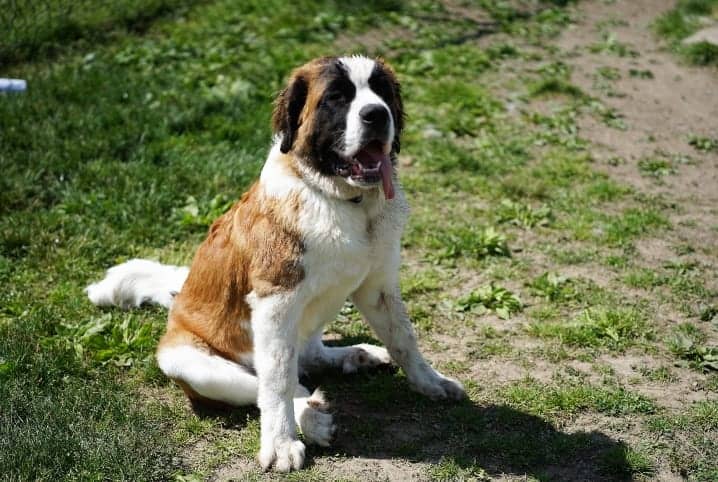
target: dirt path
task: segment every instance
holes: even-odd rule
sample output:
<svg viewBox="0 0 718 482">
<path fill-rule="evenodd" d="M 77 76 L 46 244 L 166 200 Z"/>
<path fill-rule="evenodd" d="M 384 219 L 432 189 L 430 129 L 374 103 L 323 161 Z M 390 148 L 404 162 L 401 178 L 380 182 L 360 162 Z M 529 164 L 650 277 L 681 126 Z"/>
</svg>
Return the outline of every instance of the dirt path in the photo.
<svg viewBox="0 0 718 482">
<path fill-rule="evenodd" d="M 658 0 L 631 0 L 610 3 L 600 2 L 583 2 L 578 10 L 583 19 L 560 38 L 558 44 L 563 50 L 577 54 L 570 61 L 574 69 L 573 82 L 592 95 L 598 97 L 624 117 L 627 128 L 622 130 L 613 129 L 586 115 L 581 120 L 581 135 L 595 144 L 594 154 L 601 162 L 601 169 L 620 181 L 632 184 L 641 192 L 662 197 L 680 206 L 679 212 L 670 213 L 671 221 L 682 228 L 673 232 L 672 242 L 689 242 L 701 248 L 694 256 L 716 274 L 715 258 L 718 234 L 718 152 L 702 153 L 689 145 L 690 136 L 714 137 L 718 131 L 718 72 L 714 69 L 693 67 L 683 64 L 661 46 L 651 31 L 651 24 L 657 16 L 670 7 L 670 2 Z M 654 157 L 678 158 L 683 155 L 690 163 L 676 165 L 675 173 L 662 177 L 660 184 L 650 177 L 641 175 L 637 166 L 639 160 Z M 614 34 L 616 39 L 637 52 L 637 56 L 617 56 L 610 53 L 590 52 L 589 47 L 601 40 L 601 30 Z M 643 240 L 639 247 L 642 256 L 655 265 L 666 261 L 668 239 Z M 621 77 L 614 82 L 611 97 L 597 87 L 596 74 L 601 67 L 617 69 Z M 710 276 L 712 287 L 716 288 L 716 276 Z"/>
</svg>

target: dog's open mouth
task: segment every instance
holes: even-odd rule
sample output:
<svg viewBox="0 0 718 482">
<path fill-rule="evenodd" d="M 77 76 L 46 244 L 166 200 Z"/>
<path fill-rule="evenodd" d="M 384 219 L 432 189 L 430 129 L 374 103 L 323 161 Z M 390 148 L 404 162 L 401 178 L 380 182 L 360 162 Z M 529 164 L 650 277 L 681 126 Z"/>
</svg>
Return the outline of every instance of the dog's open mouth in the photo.
<svg viewBox="0 0 718 482">
<path fill-rule="evenodd" d="M 370 142 L 363 147 L 351 158 L 345 158 L 346 164 L 340 168 L 341 173 L 356 182 L 365 185 L 376 184 L 381 181 L 384 193 L 386 199 L 393 199 L 394 193 L 392 178 L 392 166 L 389 154 L 384 152 L 384 144 L 377 140 Z"/>
</svg>

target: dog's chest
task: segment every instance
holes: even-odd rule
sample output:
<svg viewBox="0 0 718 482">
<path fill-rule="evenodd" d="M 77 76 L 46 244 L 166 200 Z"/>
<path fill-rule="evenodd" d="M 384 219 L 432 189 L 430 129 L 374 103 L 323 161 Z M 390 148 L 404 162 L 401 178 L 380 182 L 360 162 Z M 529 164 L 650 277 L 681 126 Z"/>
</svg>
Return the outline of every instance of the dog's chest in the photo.
<svg viewBox="0 0 718 482">
<path fill-rule="evenodd" d="M 385 243 L 378 243 L 375 228 L 375 217 L 366 207 L 346 201 L 341 200 L 309 204 L 302 213 L 301 220 L 305 246 L 302 262 L 305 276 L 303 289 L 306 305 L 300 326 L 300 336 L 306 337 L 334 317 L 350 294 L 358 288 L 372 269 L 372 261 L 382 254 L 377 251 Z"/>
<path fill-rule="evenodd" d="M 343 285 L 354 284 L 365 277 L 369 268 L 368 260 L 372 255 L 375 248 L 375 235 L 372 231 L 372 218 L 364 207 L 344 200 L 323 200 L 313 203 L 307 203 L 300 218 L 305 250 L 302 262 L 310 292 L 316 293 L 339 283 Z"/>
</svg>

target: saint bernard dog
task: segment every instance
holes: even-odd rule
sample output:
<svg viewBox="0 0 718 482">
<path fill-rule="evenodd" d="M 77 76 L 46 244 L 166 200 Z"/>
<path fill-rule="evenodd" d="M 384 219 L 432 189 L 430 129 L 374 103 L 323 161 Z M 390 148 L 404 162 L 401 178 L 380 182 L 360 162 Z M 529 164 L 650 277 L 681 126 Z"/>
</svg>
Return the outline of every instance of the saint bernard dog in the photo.
<svg viewBox="0 0 718 482">
<path fill-rule="evenodd" d="M 233 207 L 213 223 L 190 268 L 164 265 L 149 260 L 132 260 L 108 270 L 105 279 L 86 288 L 90 299 L 96 305 L 138 306 L 148 302 L 170 307 L 167 327 L 157 349 L 157 362 L 162 371 L 179 385 L 193 402 L 238 405 L 257 404 L 261 414 L 261 446 L 258 458 L 262 468 L 284 472 L 303 467 L 306 446 L 298 438 L 298 427 L 305 441 L 328 447 L 335 428 L 320 391 L 312 393 L 298 383 L 298 373 L 333 366 L 347 373 L 393 361 L 404 370 L 412 387 L 429 398 L 461 399 L 464 395 L 462 384 L 434 370 L 422 356 L 399 289 L 400 239 L 409 209 L 395 173 L 404 118 L 399 84 L 391 67 L 382 61 L 355 56 L 318 58 L 294 70 L 285 89 L 277 97 L 272 122 L 275 139 L 258 179 Z M 338 347 L 322 344 L 323 327 L 332 320 L 349 298 L 386 348 L 366 344 Z"/>
</svg>

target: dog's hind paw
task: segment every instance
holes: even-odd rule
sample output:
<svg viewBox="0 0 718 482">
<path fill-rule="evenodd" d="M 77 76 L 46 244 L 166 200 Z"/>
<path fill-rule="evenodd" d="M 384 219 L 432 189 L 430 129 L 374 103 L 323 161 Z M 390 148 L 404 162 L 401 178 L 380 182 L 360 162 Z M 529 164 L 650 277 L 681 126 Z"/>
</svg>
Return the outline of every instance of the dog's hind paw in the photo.
<svg viewBox="0 0 718 482">
<path fill-rule="evenodd" d="M 352 351 L 347 354 L 343 360 L 342 365 L 342 369 L 344 373 L 354 373 L 361 369 L 373 368 L 382 365 L 386 365 L 391 363 L 391 358 L 388 352 L 385 348 L 369 344 L 360 344 L 352 347 Z"/>
<path fill-rule="evenodd" d="M 334 434 L 336 428 L 333 422 L 333 416 L 325 411 L 328 407 L 324 399 L 323 394 L 318 390 L 316 390 L 309 398 L 295 399 L 295 412 L 298 414 L 297 421 L 303 435 L 307 441 L 324 447 L 329 446 Z"/>
</svg>

